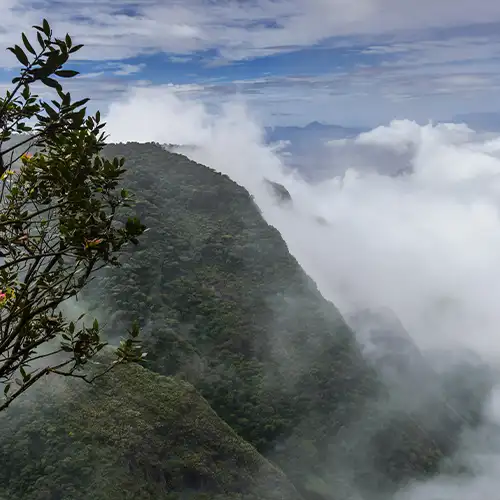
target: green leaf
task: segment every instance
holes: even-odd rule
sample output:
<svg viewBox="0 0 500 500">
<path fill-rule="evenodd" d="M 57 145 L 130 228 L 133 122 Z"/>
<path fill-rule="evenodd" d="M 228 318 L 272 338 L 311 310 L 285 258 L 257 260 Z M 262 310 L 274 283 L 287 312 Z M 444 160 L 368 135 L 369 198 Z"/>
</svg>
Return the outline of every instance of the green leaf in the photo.
<svg viewBox="0 0 500 500">
<path fill-rule="evenodd" d="M 36 55 L 36 52 L 29 41 L 25 33 L 22 33 L 22 39 L 24 44 L 26 48 L 31 54 Z"/>
<path fill-rule="evenodd" d="M 98 330 L 99 326 L 98 321 L 97 319 L 94 319 L 93 325 L 93 329 Z"/>
<path fill-rule="evenodd" d="M 62 54 L 58 52 L 52 52 L 48 57 L 43 69 L 48 72 L 48 74 L 52 73 L 59 69 L 67 60 L 67 54 Z"/>
<path fill-rule="evenodd" d="M 81 110 L 72 114 L 71 117 L 73 121 L 73 125 L 79 128 L 83 123 L 86 111 L 86 108 L 82 108 Z"/>
<path fill-rule="evenodd" d="M 11 387 L 11 384 L 9 383 L 7 384 L 6 385 L 4 389 L 4 395 L 7 395 Z"/>
<path fill-rule="evenodd" d="M 132 330 L 131 328 L 130 334 L 133 338 L 137 338 L 139 334 L 140 331 L 138 322 L 136 321 L 138 320 L 134 320 L 132 326 Z"/>
<path fill-rule="evenodd" d="M 57 120 L 58 116 L 58 113 L 48 104 L 44 102 L 41 103 L 41 104 L 49 116 L 52 120 Z"/>
<path fill-rule="evenodd" d="M 70 333 L 70 334 L 74 334 L 75 329 L 75 325 L 74 322 L 70 322 L 68 329 Z"/>
<path fill-rule="evenodd" d="M 69 50 L 69 53 L 73 53 L 79 50 L 85 45 L 81 44 L 78 44 L 80 45 L 77 45 L 73 47 Z"/>
<path fill-rule="evenodd" d="M 28 58 L 23 50 L 19 45 L 15 45 L 14 47 L 9 47 L 8 50 L 9 50 L 15 55 L 18 60 L 22 65 L 27 66 L 29 65 L 29 61 Z"/>
<path fill-rule="evenodd" d="M 43 31 L 47 37 L 50 37 L 51 33 L 51 29 L 49 24 L 47 20 L 45 19 L 43 19 L 42 25 Z"/>
<path fill-rule="evenodd" d="M 72 40 L 69 34 L 66 34 L 65 40 L 66 44 L 69 49 L 72 47 Z"/>
<path fill-rule="evenodd" d="M 71 78 L 81 73 L 77 72 L 79 71 L 69 70 L 58 70 L 60 71 L 55 71 L 55 74 L 60 77 L 65 78 Z"/>
<path fill-rule="evenodd" d="M 81 106 L 82 106 L 87 103 L 90 99 L 91 98 L 86 98 L 72 104 L 72 108 L 75 109 Z"/>
<path fill-rule="evenodd" d="M 52 88 L 57 89 L 62 89 L 62 87 L 60 84 L 60 83 L 53 79 L 48 77 L 44 78 L 41 78 L 41 82 L 45 85 Z"/>
<path fill-rule="evenodd" d="M 37 32 L 37 38 L 38 42 L 42 49 L 45 48 L 45 41 L 44 41 L 42 36 L 40 32 Z"/>
</svg>

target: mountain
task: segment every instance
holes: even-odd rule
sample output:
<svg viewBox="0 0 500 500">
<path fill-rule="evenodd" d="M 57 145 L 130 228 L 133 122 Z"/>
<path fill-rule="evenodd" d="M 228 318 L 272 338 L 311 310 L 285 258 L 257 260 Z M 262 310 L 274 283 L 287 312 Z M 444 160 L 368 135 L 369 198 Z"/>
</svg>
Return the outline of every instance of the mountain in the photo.
<svg viewBox="0 0 500 500">
<path fill-rule="evenodd" d="M 324 124 L 316 121 L 310 123 L 303 127 L 295 126 L 285 126 L 267 127 L 265 130 L 267 142 L 272 143 L 280 141 L 291 141 L 295 148 L 299 148 L 303 145 L 331 140 L 335 139 L 350 138 L 354 137 L 365 131 L 365 129 L 356 127 L 346 127 L 330 124 Z"/>
<path fill-rule="evenodd" d="M 293 126 L 281 126 L 265 129 L 265 140 L 270 145 L 280 144 L 279 153 L 285 165 L 290 168 L 296 170 L 304 177 L 309 180 L 318 180 L 345 172 L 345 165 L 341 165 L 341 168 L 335 167 L 335 154 L 328 142 L 333 140 L 354 138 L 366 130 L 359 128 L 349 128 L 336 125 L 331 125 L 313 122 L 303 127 Z"/>
<path fill-rule="evenodd" d="M 133 500 L 179 500 L 187 498 L 194 500 L 301 500 L 300 496 L 281 471 L 266 460 L 221 420 L 191 385 L 179 380 L 158 375 L 137 365 L 116 367 L 108 376 L 97 380 L 93 387 L 83 386 L 81 381 L 56 381 L 39 390 L 35 400 L 27 398 L 0 417 L 3 438 L 0 453 L 0 498 L 21 498 L 25 500 Z"/>
<path fill-rule="evenodd" d="M 335 306 L 324 298 L 290 252 L 277 229 L 266 223 L 249 192 L 224 175 L 154 144 L 127 143 L 107 145 L 105 155 L 127 157 L 125 185 L 137 194 L 137 205 L 129 210 L 149 227 L 137 246 L 123 253 L 122 267 L 100 274 L 83 293 L 81 304 L 100 319 L 111 342 L 120 337 L 135 317 L 139 320 L 148 356 L 144 368 L 126 366 L 101 382 L 94 392 L 78 384 L 60 392 L 63 400 L 44 397 L 18 414 L 11 414 L 4 428 L 0 497 L 34 500 L 122 499 L 125 491 L 136 498 L 179 500 L 186 498 L 200 499 L 301 498 L 305 500 L 337 500 L 368 492 L 371 500 L 384 499 L 409 481 L 438 473 L 445 458 L 453 455 L 464 429 L 475 426 L 489 387 L 467 371 L 468 382 L 457 392 L 456 373 L 430 374 L 425 387 L 437 387 L 430 397 L 418 391 L 411 399 L 422 401 L 421 408 L 394 406 L 393 388 L 374 361 L 364 356 L 354 333 Z M 287 209 L 290 199 L 284 187 L 262 180 Z M 388 353 L 393 363 L 412 349 Z M 259 482 L 262 467 L 266 484 L 277 485 L 268 491 Z"/>
<path fill-rule="evenodd" d="M 266 223 L 248 192 L 223 175 L 153 144 L 110 145 L 106 154 L 126 156 L 129 173 L 125 182 L 139 197 L 136 212 L 150 229 L 141 240 L 140 246 L 125 259 L 123 268 L 95 282 L 91 295 L 96 298 L 95 305 L 109 321 L 109 332 L 121 331 L 136 315 L 148 336 L 149 368 L 165 375 L 181 375 L 194 385 L 223 419 L 262 454 L 276 462 L 295 483 L 303 484 L 313 469 L 322 465 L 328 437 L 361 413 L 366 402 L 377 394 L 378 384 L 375 373 L 363 359 L 353 334 L 334 305 L 324 299 L 313 282 L 290 254 L 278 231 Z M 308 429 L 308 440 L 297 444 L 296 435 Z"/>
<path fill-rule="evenodd" d="M 365 355 L 371 359 L 386 379 L 400 381 L 404 379 L 420 381 L 431 374 L 432 370 L 421 352 L 413 342 L 410 336 L 398 318 L 389 310 L 366 310 L 361 310 L 346 318 L 350 326 L 356 331 L 358 339 L 364 348 Z"/>
</svg>

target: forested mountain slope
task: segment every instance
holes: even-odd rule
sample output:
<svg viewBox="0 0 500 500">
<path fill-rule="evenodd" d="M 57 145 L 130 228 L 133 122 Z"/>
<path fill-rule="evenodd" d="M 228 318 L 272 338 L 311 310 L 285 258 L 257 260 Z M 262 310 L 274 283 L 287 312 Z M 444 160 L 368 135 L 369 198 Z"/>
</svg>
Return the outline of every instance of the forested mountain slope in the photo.
<svg viewBox="0 0 500 500">
<path fill-rule="evenodd" d="M 44 500 L 179 500 L 187 498 L 194 500 L 301 500 L 282 472 L 268 462 L 231 430 L 188 383 L 161 376 L 136 365 L 118 367 L 107 376 L 100 379 L 91 387 L 80 381 L 56 381 L 38 390 L 36 399 L 26 399 L 0 417 L 2 444 L 0 449 L 0 499 Z"/>
<path fill-rule="evenodd" d="M 150 339 L 148 367 L 165 375 L 182 374 L 197 387 L 219 415 L 245 439 L 283 466 L 289 463 L 295 478 L 306 477 L 322 461 L 326 440 L 341 427 L 361 414 L 368 398 L 376 394 L 378 385 L 375 374 L 362 358 L 354 337 L 336 308 L 322 297 L 314 284 L 290 254 L 278 231 L 265 222 L 247 191 L 226 177 L 183 156 L 167 152 L 152 144 L 110 145 L 106 154 L 123 155 L 128 158 L 128 176 L 124 183 L 138 194 L 137 213 L 150 229 L 141 240 L 140 246 L 126 259 L 123 268 L 104 279 L 96 281 L 91 293 L 100 309 L 105 302 L 110 332 L 120 331 L 136 314 Z M 296 443 L 294 434 L 302 426 L 307 429 L 307 441 Z"/>
<path fill-rule="evenodd" d="M 105 392 L 89 393 L 83 384 L 72 385 L 74 396 L 67 401 L 43 399 L 24 412 L 17 426 L 11 411 L 2 458 L 4 497 L 32 500 L 116 500 L 124 498 L 181 499 L 298 498 L 295 489 L 258 452 L 282 469 L 305 500 L 347 500 L 354 491 L 363 491 L 367 500 L 387 499 L 391 491 L 408 481 L 438 471 L 445 456 L 453 455 L 463 428 L 477 424 L 489 383 L 463 371 L 470 383 L 456 385 L 453 373 L 444 378 L 430 374 L 425 383 L 436 387 L 419 408 L 391 408 L 391 391 L 377 367 L 364 359 L 353 333 L 333 304 L 325 300 L 291 254 L 278 231 L 266 223 L 248 192 L 223 175 L 153 144 L 109 144 L 106 155 L 127 157 L 125 185 L 136 193 L 137 205 L 130 209 L 151 229 L 122 257 L 123 267 L 99 275 L 86 290 L 80 305 L 101 319 L 111 340 L 121 336 L 134 318 L 139 320 L 148 353 L 146 368 L 126 367 L 102 382 Z M 264 484 L 276 484 L 270 490 L 261 485 L 261 467 L 266 471 Z M 290 201 L 282 190 L 277 191 L 280 202 Z M 399 367 L 396 350 L 390 361 Z M 92 497 L 92 487 L 100 494 Z"/>
<path fill-rule="evenodd" d="M 125 183 L 139 195 L 136 211 L 150 229 L 120 270 L 96 282 L 92 295 L 99 310 L 105 306 L 110 332 L 119 332 L 134 316 L 138 316 L 149 341 L 149 368 L 165 375 L 177 374 L 193 383 L 221 417 L 245 439 L 278 464 L 301 489 L 326 480 L 338 483 L 337 465 L 349 459 L 353 462 L 355 480 L 372 488 L 374 484 L 398 482 L 437 470 L 442 456 L 453 452 L 461 429 L 470 423 L 457 408 L 440 399 L 447 392 L 438 388 L 440 381 L 435 377 L 436 391 L 425 404 L 433 408 L 435 419 L 422 421 L 422 414 L 393 415 L 382 409 L 387 392 L 376 370 L 362 358 L 354 336 L 333 304 L 325 300 L 292 256 L 278 231 L 265 222 L 249 193 L 225 176 L 153 144 L 132 143 L 108 146 L 107 154 L 127 157 L 128 174 Z M 478 406 L 488 385 L 475 388 L 469 406 Z M 355 438 L 348 430 L 357 429 Z M 396 423 L 401 433 L 394 432 Z"/>
</svg>

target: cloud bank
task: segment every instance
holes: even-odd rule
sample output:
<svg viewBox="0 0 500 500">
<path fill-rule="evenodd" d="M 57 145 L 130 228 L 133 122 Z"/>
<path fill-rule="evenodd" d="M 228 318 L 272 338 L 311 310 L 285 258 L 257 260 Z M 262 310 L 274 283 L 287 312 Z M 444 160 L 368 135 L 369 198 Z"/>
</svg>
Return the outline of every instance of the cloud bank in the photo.
<svg viewBox="0 0 500 500">
<path fill-rule="evenodd" d="M 277 152 L 264 145 L 262 128 L 241 102 L 226 103 L 215 114 L 187 94 L 180 97 L 166 87 L 154 89 L 138 88 L 110 106 L 107 122 L 111 141 L 152 141 L 187 145 L 186 152 L 190 157 L 228 175 L 252 193 L 267 221 L 278 228 L 292 253 L 310 276 L 315 280 L 324 296 L 332 300 L 346 316 L 363 308 L 389 308 L 395 313 L 418 346 L 423 349 L 469 349 L 495 365 L 500 358 L 500 216 L 500 138 L 478 134 L 465 125 L 447 124 L 420 125 L 406 120 L 392 122 L 348 141 L 334 142 L 331 146 L 344 151 L 342 168 L 334 171 L 321 182 L 312 185 L 285 168 Z M 485 455 L 479 437 L 475 434 L 471 439 L 470 457 L 475 461 L 477 476 L 457 480 L 443 476 L 426 484 L 417 484 L 400 494 L 397 500 L 464 500 L 473 497 L 494 500 L 500 484 L 496 470 L 500 467 L 500 447 Z M 293 205 L 287 209 L 277 205 L 262 181 L 263 177 L 282 183 L 292 195 Z M 490 420 L 496 425 L 500 420 L 497 397 L 490 402 Z M 382 155 L 370 165 L 369 151 L 378 151 Z M 388 166 L 392 172 L 404 167 L 402 175 L 386 175 Z"/>
<path fill-rule="evenodd" d="M 125 90 L 132 80 L 134 86 L 170 81 L 179 85 L 195 81 L 200 85 L 199 95 L 218 102 L 229 94 L 243 93 L 270 123 L 306 123 L 315 119 L 328 121 L 333 117 L 324 111 L 334 109 L 336 122 L 346 125 L 376 125 L 396 115 L 424 121 L 430 118 L 451 119 L 459 103 L 463 112 L 492 112 L 499 87 L 500 8 L 494 0 L 421 1 L 417 10 L 411 4 L 392 0 L 255 0 L 251 2 L 190 0 L 104 0 L 98 4 L 83 0 L 76 0 L 70 3 L 57 0 L 5 0 L 0 3 L 0 45 L 6 47 L 20 42 L 20 33 L 25 31 L 37 47 L 29 27 L 47 17 L 58 37 L 69 31 L 75 42 L 86 45 L 72 57 L 76 67 L 86 75 L 66 83 L 70 91 L 80 99 L 90 94 L 101 109 Z M 0 52 L 0 89 L 11 81 L 17 61 L 8 50 Z"/>
<path fill-rule="evenodd" d="M 438 2 L 422 0 L 417 10 L 413 5 L 395 0 L 258 0 L 251 2 L 231 1 L 171 0 L 167 3 L 159 0 L 105 0 L 95 3 L 84 0 L 74 0 L 71 4 L 52 0 L 23 0 L 19 1 L 3 0 L 0 6 L 3 30 L 0 34 L 0 42 L 38 22 L 44 17 L 50 18 L 56 29 L 64 29 L 68 24 L 72 24 L 72 33 L 87 45 L 85 57 L 93 60 L 119 59 L 156 52 L 184 54 L 201 50 L 216 49 L 226 60 L 237 60 L 276 53 L 313 45 L 331 37 L 362 36 L 396 34 L 403 30 L 427 30 L 438 27 L 447 28 L 475 24 L 500 22 L 500 5 L 492 0 L 442 0 Z"/>
</svg>

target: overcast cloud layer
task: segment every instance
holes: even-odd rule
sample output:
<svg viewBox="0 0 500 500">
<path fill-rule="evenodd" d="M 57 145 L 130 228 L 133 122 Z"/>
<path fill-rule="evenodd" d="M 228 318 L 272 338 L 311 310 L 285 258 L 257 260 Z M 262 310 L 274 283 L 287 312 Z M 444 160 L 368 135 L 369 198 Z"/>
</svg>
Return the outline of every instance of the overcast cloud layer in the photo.
<svg viewBox="0 0 500 500">
<path fill-rule="evenodd" d="M 450 120 L 457 113 L 500 111 L 496 96 L 500 89 L 500 4 L 493 0 L 410 0 L 254 0 L 250 1 L 158 0 L 105 0 L 101 2 L 46 0 L 0 0 L 0 46 L 5 47 L 18 42 L 21 31 L 27 31 L 45 16 L 59 35 L 70 32 L 74 39 L 86 46 L 77 56 L 83 76 L 69 85 L 79 97 L 84 94 L 94 98 L 93 109 L 103 109 L 131 86 L 173 84 L 178 92 L 192 92 L 212 106 L 239 95 L 268 123 L 305 123 L 316 120 L 347 125 L 373 125 L 408 116 L 423 123 L 429 119 Z M 0 50 L 0 86 L 8 84 L 17 63 L 10 52 Z"/>
<path fill-rule="evenodd" d="M 455 27 L 480 23 L 500 22 L 500 4 L 492 0 L 422 0 L 416 3 L 393 0 L 258 0 L 250 2 L 236 1 L 171 0 L 167 2 L 156 0 L 131 1 L 123 0 L 104 0 L 100 2 L 81 0 L 62 2 L 55 0 L 30 1 L 2 0 L 0 7 L 3 31 L 0 41 L 9 43 L 15 35 L 43 17 L 50 18 L 56 29 L 64 30 L 71 24 L 72 33 L 88 45 L 85 57 L 96 59 L 122 59 L 138 53 L 156 51 L 187 53 L 197 49 L 218 48 L 228 59 L 237 59 L 315 44 L 331 37 L 359 35 L 394 34 L 401 30 L 414 30 Z"/>
</svg>

